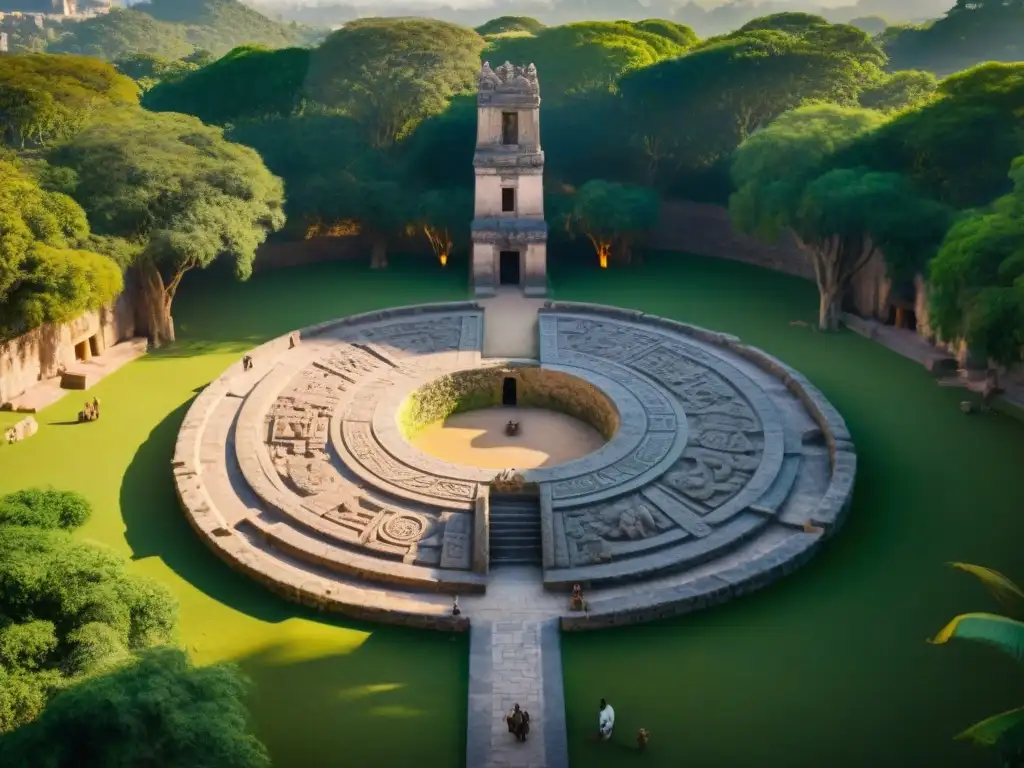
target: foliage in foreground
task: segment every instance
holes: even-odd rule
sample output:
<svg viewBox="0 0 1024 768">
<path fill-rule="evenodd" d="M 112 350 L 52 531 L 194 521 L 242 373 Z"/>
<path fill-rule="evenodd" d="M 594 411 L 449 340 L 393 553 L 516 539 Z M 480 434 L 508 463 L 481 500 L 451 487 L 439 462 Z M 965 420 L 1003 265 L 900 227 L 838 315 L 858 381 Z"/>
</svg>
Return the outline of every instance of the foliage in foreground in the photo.
<svg viewBox="0 0 1024 768">
<path fill-rule="evenodd" d="M 968 640 L 984 644 L 1002 651 L 1018 662 L 1024 661 L 1024 612 L 1024 591 L 1004 575 L 991 569 L 964 563 L 950 563 L 953 567 L 976 576 L 1008 615 L 985 613 L 967 613 L 955 617 L 929 642 L 943 644 L 953 639 Z M 1000 754 L 1007 768 L 1024 765 L 1024 707 L 1019 707 L 990 717 L 972 726 L 960 734 L 957 738 L 970 740 L 976 744 L 993 748 Z"/>
<path fill-rule="evenodd" d="M 266 749 L 248 729 L 248 714 L 243 702 L 250 686 L 235 666 L 227 665 L 193 666 L 184 651 L 164 646 L 140 652 L 138 658 L 104 674 L 89 677 L 58 694 L 36 720 L 0 738 L 0 763 L 7 768 L 74 768 L 78 766 L 159 766 L 163 768 L 267 768 L 271 763 Z"/>
<path fill-rule="evenodd" d="M 125 560 L 106 550 L 74 539 L 70 533 L 87 521 L 91 510 L 86 500 L 77 494 L 52 490 L 29 489 L 0 497 L 0 734 L 35 720 L 51 696 L 79 680 L 123 662 L 130 653 L 168 640 L 176 624 L 176 604 L 165 588 L 127 572 Z M 0 758 L 2 766 L 12 764 Z"/>
</svg>

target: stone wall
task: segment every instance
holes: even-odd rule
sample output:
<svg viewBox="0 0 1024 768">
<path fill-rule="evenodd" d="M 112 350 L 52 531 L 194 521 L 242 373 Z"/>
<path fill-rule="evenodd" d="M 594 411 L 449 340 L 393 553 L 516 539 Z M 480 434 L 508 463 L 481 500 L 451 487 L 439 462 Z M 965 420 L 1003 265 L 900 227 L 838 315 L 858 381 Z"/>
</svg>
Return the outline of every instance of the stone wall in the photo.
<svg viewBox="0 0 1024 768">
<path fill-rule="evenodd" d="M 502 388 L 505 377 L 517 379 L 517 404 L 522 407 L 545 409 L 567 414 L 592 426 L 606 439 L 611 439 L 619 427 L 619 413 L 607 396 L 591 384 L 574 376 L 533 366 L 514 366 L 510 368 L 486 368 L 455 372 L 436 379 L 412 394 L 400 406 L 397 417 L 400 428 L 408 439 L 424 428 L 457 413 L 499 406 L 502 401 Z"/>
<path fill-rule="evenodd" d="M 75 345 L 85 342 L 89 347 L 89 354 L 102 354 L 109 347 L 134 336 L 135 330 L 133 308 L 127 294 L 123 293 L 112 306 L 89 312 L 70 322 L 60 325 L 45 325 L 22 336 L 0 345 L 0 404 L 8 402 L 25 392 L 39 381 L 57 376 L 60 367 L 73 368 L 76 363 Z"/>
</svg>

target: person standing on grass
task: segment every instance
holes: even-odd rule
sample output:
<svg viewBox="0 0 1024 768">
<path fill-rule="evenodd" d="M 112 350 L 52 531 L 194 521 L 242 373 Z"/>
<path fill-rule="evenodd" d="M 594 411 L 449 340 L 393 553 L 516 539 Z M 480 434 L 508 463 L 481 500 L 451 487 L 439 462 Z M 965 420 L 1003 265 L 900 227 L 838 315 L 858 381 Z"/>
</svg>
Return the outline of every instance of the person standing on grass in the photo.
<svg viewBox="0 0 1024 768">
<path fill-rule="evenodd" d="M 602 741 L 607 741 L 611 738 L 614 726 L 615 714 L 613 708 L 602 698 L 600 702 L 599 713 L 599 739 Z"/>
</svg>

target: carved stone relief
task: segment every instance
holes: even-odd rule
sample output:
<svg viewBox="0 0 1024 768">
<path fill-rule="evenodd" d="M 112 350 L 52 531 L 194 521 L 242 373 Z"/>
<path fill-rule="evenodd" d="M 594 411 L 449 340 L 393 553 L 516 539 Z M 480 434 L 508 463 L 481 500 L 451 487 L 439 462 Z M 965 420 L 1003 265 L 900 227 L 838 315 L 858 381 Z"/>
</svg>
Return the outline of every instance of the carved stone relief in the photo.
<svg viewBox="0 0 1024 768">
<path fill-rule="evenodd" d="M 371 426 L 364 422 L 350 422 L 346 421 L 343 426 L 343 435 L 345 444 L 352 456 L 370 472 L 386 482 L 398 487 L 420 494 L 453 501 L 471 501 L 475 496 L 475 484 L 453 480 L 423 473 L 399 462 L 384 451 L 372 436 Z"/>
<path fill-rule="evenodd" d="M 445 525 L 442 543 L 440 562 L 441 567 L 446 568 L 467 569 L 471 568 L 472 550 L 472 515 L 461 513 L 454 513 L 449 516 Z"/>
<path fill-rule="evenodd" d="M 559 334 L 558 347 L 562 350 L 577 351 L 608 360 L 619 361 L 632 357 L 645 348 L 661 342 L 661 337 L 629 327 L 587 319 L 572 319 L 564 318 L 559 320 L 558 328 Z"/>
<path fill-rule="evenodd" d="M 569 565 L 574 566 L 608 562 L 614 558 L 617 543 L 649 539 L 674 528 L 675 524 L 655 506 L 636 494 L 607 504 L 562 512 L 562 520 L 567 546 Z"/>
<path fill-rule="evenodd" d="M 458 349 L 462 332 L 463 318 L 458 316 L 440 318 L 432 321 L 399 323 L 372 327 L 362 332 L 362 338 L 380 347 L 387 355 L 401 358 Z"/>
<path fill-rule="evenodd" d="M 656 466 L 667 455 L 675 440 L 675 434 L 671 432 L 648 433 L 633 452 L 619 461 L 598 471 L 552 483 L 552 498 L 559 499 L 585 495 L 614 487 L 634 479 Z"/>
</svg>

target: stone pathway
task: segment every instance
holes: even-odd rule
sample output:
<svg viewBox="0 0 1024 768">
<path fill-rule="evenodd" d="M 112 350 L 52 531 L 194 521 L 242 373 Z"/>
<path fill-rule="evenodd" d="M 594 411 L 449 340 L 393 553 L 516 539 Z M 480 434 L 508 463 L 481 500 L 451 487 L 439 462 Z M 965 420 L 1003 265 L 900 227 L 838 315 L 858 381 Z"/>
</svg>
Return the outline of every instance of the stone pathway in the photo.
<svg viewBox="0 0 1024 768">
<path fill-rule="evenodd" d="M 467 766 L 474 768 L 567 768 L 568 762 L 563 686 L 558 624 L 555 612 L 564 604 L 564 598 L 536 599 L 536 586 L 540 581 L 540 569 L 507 567 L 492 571 L 486 604 L 470 609 L 470 675 L 467 730 Z M 531 731 L 525 743 L 520 743 L 508 732 L 505 717 L 516 703 L 531 715 Z"/>
<path fill-rule="evenodd" d="M 484 338 L 482 348 L 482 357 L 488 358 L 539 359 L 538 336 L 537 312 L 545 303 L 545 299 L 529 299 L 523 296 L 518 288 L 502 288 L 495 297 L 479 301 L 484 310 Z"/>
</svg>

